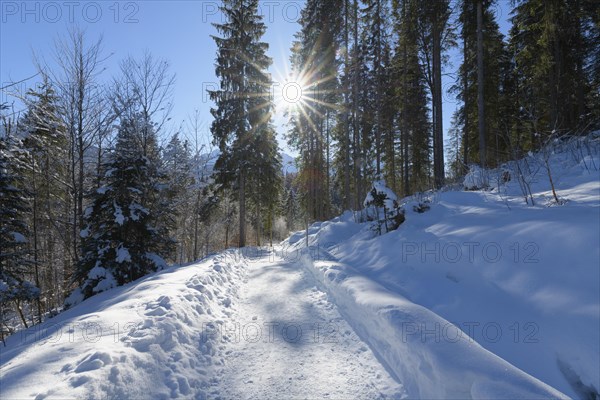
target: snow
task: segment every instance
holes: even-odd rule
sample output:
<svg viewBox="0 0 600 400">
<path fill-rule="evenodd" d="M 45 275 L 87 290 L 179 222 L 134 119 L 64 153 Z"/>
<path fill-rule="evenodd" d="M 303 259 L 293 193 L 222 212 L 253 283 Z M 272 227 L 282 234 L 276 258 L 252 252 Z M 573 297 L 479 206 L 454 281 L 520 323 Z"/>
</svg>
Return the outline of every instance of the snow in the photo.
<svg viewBox="0 0 600 400">
<path fill-rule="evenodd" d="M 390 188 L 386 186 L 385 181 L 381 180 L 378 180 L 373 183 L 373 185 L 371 189 L 367 195 L 363 203 L 364 207 L 368 207 L 374 202 L 373 191 L 380 195 L 384 197 L 384 204 L 386 209 L 389 210 L 395 209 L 397 206 L 396 204 L 398 199 L 396 195 Z"/>
<path fill-rule="evenodd" d="M 404 389 L 377 360 L 375 356 L 343 318 L 326 293 L 316 287 L 317 282 L 296 264 L 271 253 L 267 253 L 262 257 L 250 261 L 248 267 L 248 284 L 242 287 L 239 300 L 233 307 L 233 314 L 221 331 L 208 331 L 209 335 L 228 335 L 230 342 L 230 360 L 217 375 L 219 383 L 210 393 L 210 397 L 263 399 L 288 398 L 402 398 L 407 396 Z"/>
<path fill-rule="evenodd" d="M 88 276 L 89 279 L 97 279 L 106 277 L 108 272 L 106 269 L 100 266 L 97 265 L 89 271 Z"/>
<path fill-rule="evenodd" d="M 98 293 L 106 291 L 115 287 L 117 287 L 117 283 L 115 279 L 111 273 L 107 271 L 107 273 L 106 277 L 105 277 L 98 282 L 98 284 L 91 290 L 95 293 Z"/>
<path fill-rule="evenodd" d="M 123 225 L 124 221 L 125 223 L 125 218 L 122 212 L 122 210 L 120 206 L 115 202 L 113 204 L 115 212 L 114 210 L 114 212 L 115 222 L 120 225 Z"/>
<path fill-rule="evenodd" d="M 92 289 L 94 293 L 99 293 L 113 288 L 117 286 L 117 283 L 112 273 L 99 265 L 97 265 L 89 271 L 87 277 L 90 281 L 91 280 L 99 281 L 93 289 Z M 77 290 L 73 293 L 77 293 L 69 297 L 68 302 L 69 306 L 80 303 L 83 299 L 81 292 Z"/>
<path fill-rule="evenodd" d="M 467 174 L 464 179 L 463 183 L 463 187 L 467 190 L 475 190 L 485 188 L 487 180 L 486 177 L 486 171 L 476 165 L 471 165 Z"/>
<path fill-rule="evenodd" d="M 110 186 L 103 186 L 105 187 L 101 187 L 96 190 L 97 193 L 103 195 L 107 192 L 112 189 Z M 114 170 L 111 170 L 107 172 L 107 176 L 110 176 Z"/>
<path fill-rule="evenodd" d="M 87 206 L 84 211 L 83 218 L 87 219 L 92 215 L 93 211 L 93 207 Z"/>
<path fill-rule="evenodd" d="M 164 270 L 127 285 L 98 294 L 39 325 L 9 337 L 0 355 L 1 398 L 147 398 L 150 393 L 153 398 L 205 398 L 214 370 L 224 364 L 221 338 L 209 337 L 202 339 L 202 333 L 207 325 L 221 326 L 232 311 L 222 305 L 228 299 L 234 299 L 244 276 L 245 260 L 235 252 L 229 251 L 192 265 Z M 97 274 L 103 273 L 98 267 Z"/>
<path fill-rule="evenodd" d="M 24 235 L 18 232 L 11 232 L 12 235 L 16 243 L 26 243 L 28 242 Z"/>
<path fill-rule="evenodd" d="M 116 260 L 114 260 L 118 263 L 129 262 L 131 261 L 131 256 L 127 248 L 126 248 L 121 245 L 117 248 Z"/>
<path fill-rule="evenodd" d="M 444 191 L 399 200 L 407 217 L 397 230 L 375 237 L 369 223 L 358 223 L 351 211 L 329 221 L 315 223 L 306 231 L 297 232 L 273 249 L 229 250 L 188 266 L 167 267 L 161 258 L 149 252 L 145 256 L 165 269 L 122 287 L 115 287 L 108 272 L 100 264 L 90 271 L 89 279 L 98 279 L 102 292 L 35 327 L 10 336 L 0 354 L 1 398 L 147 398 L 150 392 L 153 398 L 461 398 L 516 399 L 527 398 L 595 398 L 600 387 L 600 176 L 600 143 L 588 143 L 583 154 L 573 150 L 572 144 L 557 142 L 548 162 L 558 195 L 567 201 L 559 205 L 554 202 L 543 158 L 533 153 L 521 166 L 535 204 L 525 203 L 515 163 L 485 173 L 489 180 L 486 190 Z M 75 305 L 82 297 L 76 290 L 68 302 Z M 422 214 L 417 207 L 426 203 L 430 209 Z M 117 256 L 126 259 L 126 248 L 120 248 Z M 501 176 L 508 170 L 511 180 Z"/>
<path fill-rule="evenodd" d="M 64 304 L 66 309 L 70 308 L 75 305 L 79 304 L 83 301 L 85 296 L 84 295 L 80 289 L 75 289 L 65 300 Z"/>
<path fill-rule="evenodd" d="M 405 386 L 410 398 L 515 398 L 507 393 L 517 393 L 519 398 L 555 398 L 566 397 L 559 392 L 528 375 L 484 349 L 454 325 L 421 306 L 411 302 L 406 298 L 389 290 L 356 272 L 349 266 L 330 260 L 313 262 L 311 257 L 304 256 L 304 261 L 323 287 L 330 293 L 344 316 L 359 334 L 373 349 Z M 330 258 L 325 253 L 319 258 Z"/>
<path fill-rule="evenodd" d="M 161 257 L 155 253 L 146 253 L 145 256 L 147 259 L 154 263 L 158 271 L 159 270 L 169 267 L 168 266 L 165 260 Z"/>
<path fill-rule="evenodd" d="M 530 154 L 525 178 L 530 183 L 535 206 L 525 204 L 513 164 L 488 172 L 490 188 L 484 191 L 445 191 L 430 195 L 430 210 L 422 214 L 410 210 L 405 222 L 395 231 L 374 239 L 366 224 L 358 224 L 350 212 L 332 221 L 315 224 L 309 228 L 310 251 L 302 256 L 303 264 L 315 277 L 340 308 L 342 314 L 369 345 L 401 379 L 410 397 L 490 397 L 494 398 L 553 397 L 594 398 L 600 387 L 600 184 L 598 143 L 590 143 L 589 154 L 582 155 L 560 142 L 549 162 L 559 197 L 568 201 L 559 207 L 553 201 L 548 177 L 539 154 Z M 288 253 L 300 252 L 306 243 L 305 231 L 294 233 L 286 243 Z M 502 184 L 501 171 L 509 170 L 513 179 Z M 403 205 L 415 203 L 420 199 L 403 199 Z"/>
<path fill-rule="evenodd" d="M 129 205 L 129 209 L 130 213 L 129 212 L 130 218 L 134 221 L 138 221 L 143 215 L 147 215 L 149 214 L 149 210 L 141 205 L 137 203 L 132 203 Z"/>
</svg>

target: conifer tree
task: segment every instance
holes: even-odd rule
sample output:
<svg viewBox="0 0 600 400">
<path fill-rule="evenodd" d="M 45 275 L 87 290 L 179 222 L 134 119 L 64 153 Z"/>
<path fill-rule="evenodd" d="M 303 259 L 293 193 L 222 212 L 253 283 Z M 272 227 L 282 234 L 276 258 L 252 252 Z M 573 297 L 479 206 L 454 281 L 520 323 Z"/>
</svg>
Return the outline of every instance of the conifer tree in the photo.
<svg viewBox="0 0 600 400">
<path fill-rule="evenodd" d="M 342 1 L 308 0 L 302 12 L 300 22 L 301 28 L 292 47 L 292 70 L 306 86 L 305 103 L 300 105 L 290 114 L 290 130 L 288 134 L 288 143 L 300 153 L 299 175 L 304 187 L 305 193 L 303 205 L 310 220 L 321 220 L 327 218 L 331 211 L 331 187 L 330 176 L 332 159 L 331 144 L 335 129 L 334 125 L 337 117 L 336 106 L 339 100 L 338 89 L 339 91 L 338 73 L 339 61 L 337 57 L 341 36 L 342 16 L 339 12 L 342 6 Z"/>
<path fill-rule="evenodd" d="M 370 107 L 372 114 L 373 149 L 375 165 L 375 174 L 380 176 L 382 172 L 383 144 L 386 139 L 386 135 L 391 127 L 385 123 L 389 121 L 389 116 L 385 112 L 390 110 L 384 108 L 387 91 L 389 87 L 388 74 L 390 45 L 389 44 L 389 12 L 386 1 L 380 0 L 364 0 L 365 6 L 363 10 L 363 14 L 365 53 L 366 60 L 368 64 L 369 86 L 368 90 Z"/>
<path fill-rule="evenodd" d="M 23 323 L 27 328 L 27 324 L 20 307 L 20 302 L 36 299 L 39 295 L 39 289 L 29 281 L 33 276 L 31 255 L 28 246 L 30 233 L 26 218 L 31 209 L 29 201 L 30 194 L 25 190 L 26 153 L 19 140 L 5 134 L 0 137 L 0 312 L 10 302 L 14 303 Z"/>
<path fill-rule="evenodd" d="M 419 40 L 418 24 L 416 23 L 418 16 L 418 2 L 410 0 L 394 3 L 394 15 L 398 37 L 394 59 L 394 76 L 396 80 L 396 103 L 398 107 L 397 127 L 399 131 L 399 147 L 398 152 L 401 156 L 401 165 L 402 185 L 405 195 L 430 187 L 429 180 L 431 165 L 431 123 L 429 117 L 428 99 L 424 66 L 421 65 L 418 52 Z"/>
<path fill-rule="evenodd" d="M 439 188 L 443 186 L 445 177 L 444 168 L 442 98 L 442 69 L 444 62 L 443 58 L 446 50 L 454 44 L 452 28 L 449 23 L 450 13 L 450 0 L 437 0 L 436 1 L 418 2 L 417 30 L 419 39 L 419 50 L 427 80 L 427 85 L 431 95 L 433 130 L 432 140 L 433 144 L 433 167 L 435 187 Z"/>
<path fill-rule="evenodd" d="M 179 134 L 175 134 L 169 141 L 162 154 L 162 161 L 161 172 L 166 177 L 165 186 L 166 184 L 165 196 L 170 208 L 176 211 L 176 220 L 170 235 L 177 240 L 177 262 L 182 263 L 188 261 L 193 261 L 191 255 L 193 252 L 193 211 L 195 198 L 194 187 L 196 183 L 193 174 L 192 156 L 189 144 L 187 140 L 183 141 L 180 139 Z"/>
<path fill-rule="evenodd" d="M 562 132 L 575 131 L 578 127 L 585 126 L 590 120 L 589 109 L 585 99 L 590 94 L 590 80 L 585 68 L 593 35 L 589 30 L 588 25 L 594 14 L 587 1 L 545 0 L 518 0 L 513 11 L 513 28 L 510 40 L 514 53 L 519 80 L 519 94 L 524 112 L 522 118 L 525 126 L 532 138 L 532 147 L 538 147 L 543 139 L 554 132 Z"/>
<path fill-rule="evenodd" d="M 493 166 L 506 158 L 506 142 L 502 139 L 504 120 L 507 116 L 500 113 L 504 99 L 503 88 L 507 88 L 503 80 L 508 55 L 497 23 L 492 12 L 493 1 L 484 1 L 482 5 L 483 41 L 484 100 L 485 115 L 484 120 L 486 149 L 484 149 L 488 165 Z M 461 4 L 460 22 L 463 51 L 463 61 L 459 69 L 457 83 L 454 88 L 458 98 L 462 103 L 453 122 L 459 125 L 453 127 L 462 130 L 462 142 L 464 147 L 463 160 L 470 162 L 481 162 L 481 153 L 479 137 L 478 92 L 479 87 L 478 78 L 477 49 L 477 0 L 463 0 Z"/>
<path fill-rule="evenodd" d="M 63 223 L 69 218 L 66 209 L 69 187 L 65 183 L 68 179 L 68 172 L 64 162 L 67 157 L 67 141 L 66 130 L 59 114 L 58 99 L 52 86 L 45 76 L 44 80 L 38 90 L 30 90 L 25 100 L 28 108 L 20 123 L 26 134 L 23 143 L 28 151 L 26 176 L 28 189 L 31 194 L 31 210 L 29 221 L 31 228 L 31 245 L 35 270 L 35 282 L 42 292 L 43 301 L 48 309 L 62 306 L 62 300 L 65 294 L 65 269 L 64 261 L 67 257 L 70 244 L 63 232 L 68 231 L 68 226 Z M 38 316 L 41 322 L 42 302 L 38 301 Z"/>
<path fill-rule="evenodd" d="M 140 146 L 139 137 L 141 130 L 147 135 L 153 136 L 153 126 L 143 126 L 147 123 L 143 115 L 138 114 L 136 118 L 123 119 L 119 128 L 116 145 L 104 169 L 103 186 L 90 194 L 91 203 L 84 214 L 86 225 L 81 232 L 82 242 L 82 258 L 78 266 L 77 279 L 83 282 L 81 293 L 85 299 L 94 294 L 139 278 L 166 265 L 164 260 L 172 255 L 174 242 L 168 235 L 170 227 L 164 219 L 169 205 L 159 200 L 165 198 L 161 194 L 161 183 L 165 179 L 159 175 L 158 164 L 143 153 L 153 153 L 159 150 Z M 146 142 L 145 146 L 154 141 L 153 139 Z"/>
<path fill-rule="evenodd" d="M 275 179 L 273 175 L 273 167 L 264 172 L 268 175 L 258 176 L 259 168 L 255 163 L 256 148 L 263 138 L 269 143 L 268 148 L 273 148 L 274 135 L 270 133 L 272 106 L 270 97 L 271 77 L 267 70 L 272 61 L 266 54 L 268 44 L 260 41 L 267 28 L 258 14 L 258 0 L 225 0 L 220 8 L 227 21 L 214 25 L 222 37 L 213 36 L 218 48 L 216 64 L 216 73 L 220 81 L 220 89 L 208 92 L 217 107 L 210 110 L 214 118 L 211 128 L 215 144 L 219 146 L 220 154 L 215 166 L 217 181 L 223 189 L 233 187 L 239 203 L 239 246 L 244 247 L 246 243 L 246 206 L 249 189 L 250 176 L 266 180 Z M 265 151 L 265 161 L 271 166 L 276 165 L 277 160 L 271 151 Z"/>
</svg>

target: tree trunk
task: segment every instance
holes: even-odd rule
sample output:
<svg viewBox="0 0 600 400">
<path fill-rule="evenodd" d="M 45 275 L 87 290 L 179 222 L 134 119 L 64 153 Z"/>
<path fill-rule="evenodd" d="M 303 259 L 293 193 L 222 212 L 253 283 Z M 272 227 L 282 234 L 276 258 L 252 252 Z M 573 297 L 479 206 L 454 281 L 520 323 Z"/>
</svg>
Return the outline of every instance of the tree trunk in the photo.
<svg viewBox="0 0 600 400">
<path fill-rule="evenodd" d="M 407 42 L 404 38 L 402 51 L 403 53 L 403 84 L 402 103 L 403 103 L 401 119 L 401 130 L 403 162 L 403 176 L 404 196 L 410 196 L 409 167 L 409 149 L 408 140 L 409 138 L 407 126 L 407 120 L 408 116 L 406 112 L 406 108 L 408 103 L 408 95 L 407 90 L 408 86 L 407 75 L 408 58 Z M 402 20 L 405 25 L 406 23 L 406 2 L 402 2 Z"/>
<path fill-rule="evenodd" d="M 193 261 L 198 260 L 198 224 L 199 220 L 198 216 L 199 208 L 199 200 L 198 200 L 195 207 L 194 214 L 194 238 Z"/>
<path fill-rule="evenodd" d="M 441 34 L 439 25 L 436 20 L 433 25 L 433 33 L 432 37 L 433 43 L 432 61 L 433 65 L 433 91 L 432 95 L 433 99 L 434 135 L 433 139 L 434 147 L 434 178 L 436 188 L 441 188 L 444 184 L 445 179 L 444 172 L 443 137 L 442 102 L 442 90 L 441 67 Z"/>
<path fill-rule="evenodd" d="M 376 97 L 376 123 L 375 121 L 376 129 L 376 169 L 377 179 L 381 179 L 381 98 L 383 95 L 383 90 L 381 80 L 381 72 L 380 68 L 381 60 L 381 36 L 383 33 L 379 30 L 377 38 L 375 53 L 374 68 L 376 91 L 375 89 Z M 381 15 L 380 4 L 380 0 L 376 0 L 376 20 L 379 24 Z"/>
<path fill-rule="evenodd" d="M 360 136 L 358 124 L 358 94 L 359 76 L 358 53 L 358 0 L 354 0 L 354 49 L 355 53 L 354 64 L 354 85 L 353 90 L 354 94 L 353 105 L 353 125 L 354 147 L 354 173 L 356 193 L 355 200 L 355 209 L 361 209 L 361 202 L 360 198 L 361 190 L 361 167 L 358 159 L 360 155 Z"/>
<path fill-rule="evenodd" d="M 484 66 L 483 43 L 483 7 L 482 0 L 478 0 L 477 5 L 477 52 L 478 86 L 478 122 L 479 146 L 480 164 L 482 168 L 486 168 L 486 154 L 487 150 L 486 143 L 485 119 L 484 84 Z"/>
<path fill-rule="evenodd" d="M 331 211 L 330 184 L 330 139 L 329 116 L 329 109 L 326 112 L 326 157 L 326 186 L 325 203 L 326 205 L 324 213 L 324 219 L 328 219 Z"/>
<path fill-rule="evenodd" d="M 344 19 L 344 32 L 345 50 L 344 63 L 345 75 L 343 92 L 344 90 L 344 112 L 343 116 L 344 128 L 344 150 L 345 154 L 344 177 L 344 210 L 348 210 L 350 207 L 350 183 L 350 151 L 349 112 L 349 97 L 348 78 L 350 69 L 349 64 L 349 37 L 348 12 L 349 0 L 345 0 L 344 8 L 345 12 Z"/>
<path fill-rule="evenodd" d="M 15 300 L 15 307 L 23 324 L 26 329 L 28 328 L 28 325 L 25 317 L 21 308 L 21 305 L 19 300 Z"/>
<path fill-rule="evenodd" d="M 35 159 L 32 155 L 32 178 L 33 200 L 33 237 L 35 278 L 36 287 L 40 290 L 40 295 L 37 299 L 38 322 L 42 323 L 41 291 L 39 273 L 39 263 L 38 254 L 39 250 L 38 239 L 38 197 L 36 181 L 36 164 Z"/>
<path fill-rule="evenodd" d="M 240 190 L 239 194 L 240 210 L 239 214 L 240 218 L 239 225 L 239 247 L 241 248 L 245 247 L 246 243 L 246 227 L 245 223 L 246 215 L 245 192 L 245 176 L 244 169 L 240 167 Z"/>
<path fill-rule="evenodd" d="M 256 208 L 256 244 L 259 248 L 261 245 L 261 232 L 260 213 L 260 206 L 258 202 L 257 201 Z"/>
<path fill-rule="evenodd" d="M 468 38 L 465 30 L 463 34 L 463 63 L 464 61 L 463 69 L 464 113 L 463 145 L 463 165 L 462 172 L 466 174 L 468 171 L 470 145 L 469 134 L 469 110 L 470 104 L 468 91 L 469 87 L 468 80 L 467 64 L 468 58 Z"/>
</svg>

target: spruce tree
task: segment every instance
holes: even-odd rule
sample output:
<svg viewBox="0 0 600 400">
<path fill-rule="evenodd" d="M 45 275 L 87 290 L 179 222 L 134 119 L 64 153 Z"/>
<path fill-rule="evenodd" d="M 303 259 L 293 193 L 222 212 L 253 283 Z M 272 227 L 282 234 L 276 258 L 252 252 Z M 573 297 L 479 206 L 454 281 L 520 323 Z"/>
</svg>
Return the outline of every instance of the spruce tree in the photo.
<svg viewBox="0 0 600 400">
<path fill-rule="evenodd" d="M 225 0 L 220 8 L 227 21 L 214 25 L 222 37 L 213 36 L 218 48 L 216 64 L 216 74 L 220 81 L 220 89 L 209 92 L 211 98 L 217 107 L 210 110 L 214 118 L 211 128 L 215 144 L 219 147 L 220 153 L 215 165 L 217 183 L 224 189 L 233 188 L 239 203 L 239 246 L 244 247 L 246 243 L 246 211 L 249 177 L 259 173 L 256 163 L 256 148 L 264 137 L 273 148 L 274 135 L 270 134 L 270 125 L 272 106 L 270 97 L 271 77 L 267 70 L 272 61 L 266 54 L 268 44 L 260 41 L 267 28 L 258 14 L 258 0 Z M 276 165 L 277 159 L 272 152 L 267 152 L 265 162 L 270 165 Z M 274 168 L 269 168 L 266 176 L 261 176 L 266 180 L 275 179 L 272 174 Z"/>
<path fill-rule="evenodd" d="M 31 209 L 29 201 L 30 194 L 25 190 L 25 174 L 27 154 L 18 140 L 3 133 L 0 137 L 0 311 L 3 316 L 3 307 L 11 301 L 15 304 L 25 327 L 27 323 L 20 309 L 20 302 L 36 299 L 39 295 L 39 289 L 29 281 L 33 276 L 31 255 L 28 245 L 30 233 L 26 218 Z"/>
<path fill-rule="evenodd" d="M 170 208 L 176 211 L 176 220 L 170 235 L 177 240 L 177 263 L 183 263 L 189 261 L 193 261 L 192 252 L 192 243 L 193 235 L 190 233 L 194 230 L 192 217 L 195 199 L 197 193 L 194 192 L 195 182 L 193 171 L 192 155 L 190 149 L 189 143 L 180 139 L 177 133 L 170 140 L 162 153 L 162 162 L 161 171 L 166 178 L 165 183 L 164 197 Z"/>
<path fill-rule="evenodd" d="M 383 145 L 388 127 L 385 123 L 386 115 L 383 107 L 389 83 L 387 79 L 387 68 L 389 64 L 389 28 L 388 23 L 389 17 L 387 2 L 382 0 L 364 0 L 365 6 L 363 10 L 363 14 L 365 55 L 369 70 L 369 100 L 371 104 L 374 144 L 375 173 L 379 176 L 382 172 Z"/>
<path fill-rule="evenodd" d="M 255 213 L 255 229 L 257 237 L 257 245 L 260 245 L 260 238 L 261 232 L 269 233 L 272 228 L 279 197 L 282 189 L 282 172 L 281 159 L 275 136 L 275 131 L 270 125 L 263 130 L 255 135 L 254 142 L 254 153 L 251 160 L 254 173 L 248 177 L 248 182 L 249 186 L 248 197 L 249 203 L 253 206 Z"/>
<path fill-rule="evenodd" d="M 444 62 L 443 56 L 446 50 L 454 44 L 452 27 L 449 23 L 450 13 L 450 0 L 423 1 L 419 1 L 417 6 L 418 14 L 417 20 L 419 43 L 419 51 L 426 74 L 428 87 L 431 95 L 433 130 L 433 167 L 435 187 L 439 188 L 443 186 L 445 177 L 444 168 L 443 133 L 442 102 L 442 69 Z"/>
<path fill-rule="evenodd" d="M 398 109 L 397 127 L 399 131 L 399 147 L 398 152 L 401 156 L 401 163 L 402 187 L 406 196 L 416 191 L 423 190 L 431 186 L 429 180 L 431 165 L 431 151 L 432 125 L 429 118 L 426 72 L 420 62 L 418 50 L 419 42 L 417 18 L 418 18 L 418 3 L 413 0 L 394 3 L 394 16 L 398 38 L 393 64 L 396 87 L 396 102 Z"/>
<path fill-rule="evenodd" d="M 69 176 L 64 161 L 67 157 L 67 142 L 66 131 L 59 114 L 58 99 L 50 82 L 45 77 L 39 89 L 29 91 L 25 100 L 28 108 L 20 123 L 26 134 L 23 143 L 28 151 L 26 176 L 28 189 L 31 194 L 31 213 L 29 213 L 29 224 L 31 228 L 31 244 L 35 269 L 35 282 L 42 292 L 43 298 L 38 303 L 38 316 L 41 321 L 43 299 L 49 309 L 62 306 L 62 300 L 64 296 L 64 260 L 70 245 L 63 235 L 64 231 L 68 230 L 67 226 L 62 224 L 67 218 L 66 207 L 69 188 L 65 183 Z"/>
<path fill-rule="evenodd" d="M 83 284 L 80 290 L 84 298 L 116 286 L 126 284 L 166 265 L 165 259 L 172 255 L 174 242 L 168 235 L 170 226 L 166 224 L 165 217 L 170 209 L 166 203 L 161 201 L 164 197 L 161 193 L 164 178 L 159 175 L 158 167 L 153 159 L 143 154 L 154 153 L 158 149 L 140 145 L 139 136 L 142 131 L 147 135 L 153 131 L 152 125 L 148 126 L 143 115 L 138 114 L 136 118 L 128 118 L 121 121 L 114 148 L 104 169 L 105 173 L 102 180 L 103 186 L 93 192 L 89 195 L 91 203 L 84 213 L 86 227 L 81 231 L 82 243 L 82 258 L 78 266 L 77 277 Z"/>
<path fill-rule="evenodd" d="M 524 112 L 520 117 L 532 138 L 532 147 L 538 147 L 544 139 L 553 133 L 571 132 L 585 126 L 590 120 L 589 105 L 586 101 L 590 92 L 590 78 L 585 69 L 593 35 L 589 28 L 589 23 L 593 18 L 593 6 L 589 9 L 590 1 L 542 0 L 518 0 L 515 7 L 512 20 L 514 28 L 511 32 L 510 42 L 513 49 L 519 82 L 519 94 Z"/>
<path fill-rule="evenodd" d="M 331 150 L 332 138 L 336 135 L 335 124 L 337 113 L 339 83 L 337 78 L 339 65 L 337 54 L 340 46 L 342 23 L 342 16 L 339 12 L 342 6 L 342 1 L 308 0 L 302 12 L 300 22 L 301 28 L 292 47 L 291 63 L 293 72 L 305 85 L 304 100 L 290 112 L 288 143 L 300 153 L 299 177 L 304 187 L 304 207 L 310 220 L 324 220 L 331 214 L 331 187 L 330 174 L 332 161 Z"/>
<path fill-rule="evenodd" d="M 501 114 L 504 98 L 504 91 L 508 88 L 504 79 L 505 70 L 508 56 L 499 28 L 492 11 L 493 1 L 483 1 L 482 19 L 484 36 L 483 40 L 484 100 L 485 115 L 484 119 L 486 148 L 484 152 L 488 161 L 487 165 L 494 166 L 506 158 L 506 143 L 503 139 L 505 120 L 508 116 Z M 457 125 L 452 128 L 462 129 L 463 159 L 469 162 L 481 162 L 481 151 L 479 137 L 478 93 L 479 85 L 478 80 L 477 49 L 477 0 L 463 0 L 461 4 L 460 22 L 463 51 L 463 60 L 459 70 L 457 82 L 453 89 L 457 94 L 457 98 L 463 102 L 453 122 Z"/>
</svg>

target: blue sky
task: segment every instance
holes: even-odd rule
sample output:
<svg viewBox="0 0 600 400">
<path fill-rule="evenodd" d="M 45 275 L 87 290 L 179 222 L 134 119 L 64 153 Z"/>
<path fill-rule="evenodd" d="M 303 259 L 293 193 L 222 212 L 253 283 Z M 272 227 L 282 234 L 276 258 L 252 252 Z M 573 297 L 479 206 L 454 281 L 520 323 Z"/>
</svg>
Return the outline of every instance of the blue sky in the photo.
<svg viewBox="0 0 600 400">
<path fill-rule="evenodd" d="M 117 73 L 119 62 L 129 55 L 140 56 L 146 48 L 155 56 L 169 60 L 170 70 L 176 74 L 172 120 L 174 130 L 197 109 L 200 114 L 206 135 L 212 119 L 209 111 L 211 104 L 206 95 L 206 88 L 213 88 L 218 83 L 214 73 L 216 47 L 210 35 L 217 33 L 211 22 L 220 22 L 222 17 L 217 10 L 220 1 L 103 1 L 87 2 L 67 1 L 27 2 L 2 0 L 0 4 L 0 83 L 2 87 L 8 84 L 34 75 L 36 71 L 32 58 L 34 52 L 51 60 L 54 39 L 66 33 L 71 23 L 75 22 L 85 30 L 90 41 L 96 41 L 102 34 L 104 53 L 109 57 L 105 63 L 107 70 L 101 75 L 107 80 Z M 299 26 L 297 22 L 304 1 L 264 1 L 261 5 L 261 12 L 268 27 L 264 40 L 270 44 L 269 54 L 274 62 L 271 71 L 275 79 L 283 79 L 289 59 L 289 50 L 293 37 Z M 23 92 L 37 82 L 35 78 L 17 87 Z M 283 131 L 283 118 L 277 118 L 278 131 Z M 14 100 L 2 92 L 2 102 Z"/>
<path fill-rule="evenodd" d="M 0 86 L 32 76 L 36 71 L 33 61 L 33 52 L 50 60 L 54 41 L 58 37 L 64 35 L 71 24 L 76 23 L 85 30 L 90 41 L 94 41 L 102 35 L 104 52 L 109 57 L 105 63 L 106 70 L 102 76 L 107 80 L 117 73 L 119 62 L 128 55 L 139 56 L 147 48 L 155 57 L 166 58 L 176 76 L 171 130 L 175 131 L 195 110 L 199 111 L 206 140 L 210 140 L 209 127 L 212 119 L 210 112 L 211 103 L 207 98 L 206 89 L 215 86 L 217 81 L 214 72 L 216 47 L 210 35 L 217 34 L 211 22 L 220 22 L 222 17 L 217 8 L 221 1 L 212 0 L 103 1 L 14 1 L 0 0 Z M 305 0 L 263 0 L 261 4 L 261 12 L 267 25 L 267 32 L 263 39 L 270 44 L 269 54 L 274 62 L 271 71 L 275 80 L 282 83 L 288 69 L 290 48 L 294 33 L 300 28 L 297 22 Z M 444 95 L 444 131 L 448 130 L 455 103 L 451 95 Z M 507 31 L 508 7 L 505 0 L 501 0 L 496 10 L 503 33 Z M 459 48 L 450 53 L 451 63 L 445 70 L 451 74 L 459 65 Z M 282 138 L 284 119 L 278 114 L 275 123 L 278 130 L 281 147 L 290 152 Z M 37 82 L 35 78 L 17 86 L 22 92 Z M 444 78 L 444 89 L 448 88 L 454 79 L 449 75 Z M 0 101 L 13 101 L 4 93 L 0 93 Z"/>
</svg>

